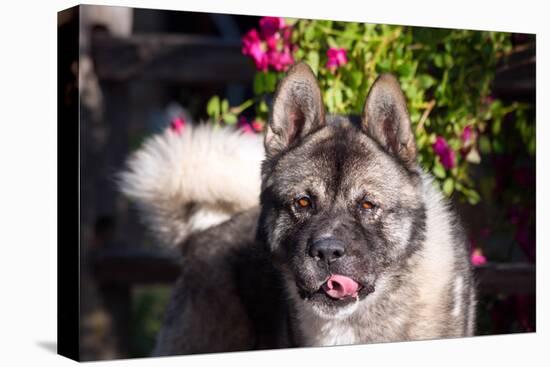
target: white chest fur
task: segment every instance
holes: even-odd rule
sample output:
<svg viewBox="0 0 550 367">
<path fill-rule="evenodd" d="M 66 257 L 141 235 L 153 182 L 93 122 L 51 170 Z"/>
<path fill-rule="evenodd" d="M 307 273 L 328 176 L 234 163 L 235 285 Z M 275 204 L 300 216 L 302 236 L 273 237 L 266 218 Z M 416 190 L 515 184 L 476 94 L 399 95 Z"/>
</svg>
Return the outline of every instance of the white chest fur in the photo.
<svg viewBox="0 0 550 367">
<path fill-rule="evenodd" d="M 355 329 L 345 321 L 341 320 L 335 320 L 333 321 L 328 321 L 321 326 L 320 329 L 312 339 L 311 344 L 315 346 L 347 345 L 359 343 L 359 339 Z"/>
</svg>

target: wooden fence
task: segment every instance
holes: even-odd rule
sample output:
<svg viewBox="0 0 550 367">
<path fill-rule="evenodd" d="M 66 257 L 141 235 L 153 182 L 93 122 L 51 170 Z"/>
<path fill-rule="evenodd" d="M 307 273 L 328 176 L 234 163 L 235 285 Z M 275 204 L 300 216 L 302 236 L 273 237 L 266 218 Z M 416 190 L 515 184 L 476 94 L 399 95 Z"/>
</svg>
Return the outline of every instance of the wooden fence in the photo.
<svg viewBox="0 0 550 367">
<path fill-rule="evenodd" d="M 151 284 L 170 284 L 175 281 L 180 272 L 180 265 L 178 256 L 157 251 L 139 250 L 104 250 L 97 253 L 93 261 L 93 266 L 95 277 L 100 283 L 128 287 Z M 478 282 L 478 289 L 480 294 L 535 294 L 535 265 L 528 263 L 488 263 L 481 266 L 475 267 L 475 275 Z"/>
</svg>

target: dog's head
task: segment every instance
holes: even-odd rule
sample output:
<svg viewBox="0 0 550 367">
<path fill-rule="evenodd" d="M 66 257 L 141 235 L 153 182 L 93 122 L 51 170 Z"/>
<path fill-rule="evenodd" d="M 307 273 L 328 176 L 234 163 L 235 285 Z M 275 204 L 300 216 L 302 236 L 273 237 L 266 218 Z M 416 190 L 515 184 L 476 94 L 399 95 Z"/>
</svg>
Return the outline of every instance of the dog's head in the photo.
<svg viewBox="0 0 550 367">
<path fill-rule="evenodd" d="M 262 211 L 259 229 L 260 238 L 267 244 L 276 264 L 282 271 L 292 292 L 323 317 L 335 317 L 375 292 L 380 277 L 403 264 L 405 259 L 413 253 L 423 234 L 425 214 L 420 187 L 421 180 L 416 162 L 416 147 L 410 124 L 404 96 L 395 78 L 390 75 L 382 75 L 376 80 L 367 97 L 361 123 L 355 126 L 343 117 L 326 117 L 319 88 L 315 76 L 306 64 L 296 64 L 278 86 L 265 139 L 266 157 L 262 169 Z"/>
</svg>

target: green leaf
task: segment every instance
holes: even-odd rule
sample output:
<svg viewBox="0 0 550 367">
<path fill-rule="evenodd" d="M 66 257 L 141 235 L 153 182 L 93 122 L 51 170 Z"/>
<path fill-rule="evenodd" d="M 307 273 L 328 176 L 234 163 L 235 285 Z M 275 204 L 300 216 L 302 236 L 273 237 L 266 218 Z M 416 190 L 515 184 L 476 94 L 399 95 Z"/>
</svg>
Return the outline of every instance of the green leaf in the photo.
<svg viewBox="0 0 550 367">
<path fill-rule="evenodd" d="M 474 190 L 470 189 L 466 190 L 464 190 L 464 192 L 468 201 L 471 205 L 475 205 L 480 202 L 480 197 L 478 193 Z"/>
<path fill-rule="evenodd" d="M 437 159 L 432 170 L 433 173 L 436 177 L 441 178 L 441 179 L 446 177 L 446 172 L 444 168 L 438 160 Z"/>
<path fill-rule="evenodd" d="M 391 67 L 391 60 L 387 59 L 382 60 L 376 64 L 376 68 L 378 72 L 382 73 L 385 72 L 389 72 Z"/>
<path fill-rule="evenodd" d="M 427 74 L 423 74 L 423 75 L 418 76 L 416 80 L 417 80 L 418 86 L 422 89 L 428 89 L 433 86 L 436 82 L 436 80 L 431 76 Z"/>
<path fill-rule="evenodd" d="M 359 88 L 362 82 L 364 77 L 362 72 L 358 70 L 354 70 L 349 74 L 350 78 L 350 86 L 353 88 Z"/>
<path fill-rule="evenodd" d="M 295 24 L 299 21 L 299 19 L 293 18 L 284 18 L 285 24 L 291 26 Z"/>
<path fill-rule="evenodd" d="M 229 113 L 227 113 L 223 115 L 223 119 L 226 124 L 232 125 L 236 124 L 237 120 L 237 116 L 235 114 Z"/>
<path fill-rule="evenodd" d="M 340 88 L 335 88 L 334 90 L 334 94 L 335 106 L 338 112 L 343 112 L 341 109 L 343 102 L 343 96 L 342 89 Z"/>
<path fill-rule="evenodd" d="M 453 64 L 453 58 L 450 53 L 445 53 L 444 56 L 444 62 L 446 67 L 448 68 L 452 68 Z"/>
<path fill-rule="evenodd" d="M 313 41 L 313 40 L 315 36 L 315 27 L 311 26 L 309 26 L 305 28 L 304 36 L 304 40 L 307 42 Z"/>
<path fill-rule="evenodd" d="M 343 112 L 338 109 L 342 107 L 343 97 L 342 89 L 336 86 L 333 86 L 326 91 L 325 97 L 328 111 L 331 113 L 341 112 Z"/>
<path fill-rule="evenodd" d="M 397 71 L 400 76 L 405 79 L 409 79 L 413 77 L 416 69 L 416 67 L 413 63 L 407 62 L 405 62 L 398 67 Z"/>
<path fill-rule="evenodd" d="M 421 134 L 421 135 L 417 137 L 417 145 L 418 149 L 421 149 L 426 145 L 427 141 L 427 135 L 424 133 Z"/>
<path fill-rule="evenodd" d="M 479 138 L 479 147 L 482 154 L 489 154 L 491 151 L 491 143 L 488 137 L 484 135 Z"/>
<path fill-rule="evenodd" d="M 445 195 L 449 196 L 452 194 L 454 187 L 454 183 L 453 179 L 449 177 L 443 183 L 442 189 L 445 194 Z"/>
<path fill-rule="evenodd" d="M 318 73 L 319 65 L 319 53 L 316 51 L 311 50 L 307 55 L 307 61 L 309 65 L 312 69 L 315 75 L 319 74 Z"/>
<path fill-rule="evenodd" d="M 262 99 L 259 104 L 258 107 L 258 111 L 262 113 L 267 113 L 269 112 L 269 108 L 266 102 Z"/>
<path fill-rule="evenodd" d="M 263 94 L 266 90 L 265 85 L 265 73 L 261 72 L 257 72 L 255 75 L 253 85 L 254 95 L 259 95 Z"/>
<path fill-rule="evenodd" d="M 220 114 L 220 100 L 218 96 L 216 95 L 211 98 L 207 104 L 207 113 L 209 117 L 216 119 L 217 121 Z"/>
<path fill-rule="evenodd" d="M 265 85 L 264 83 L 265 92 L 270 93 L 275 91 L 277 83 L 277 74 L 274 72 L 269 72 L 265 74 Z"/>
<path fill-rule="evenodd" d="M 502 119 L 498 118 L 495 118 L 492 122 L 491 128 L 492 130 L 493 135 L 497 135 L 500 134 L 501 130 L 502 123 Z"/>
<path fill-rule="evenodd" d="M 504 152 L 504 148 L 500 140 L 498 139 L 494 139 L 493 142 L 492 146 L 495 153 L 500 154 Z"/>
<path fill-rule="evenodd" d="M 329 46 L 329 47 L 334 48 L 335 48 L 339 47 L 338 43 L 335 41 L 334 37 L 329 36 L 328 38 L 327 36 L 327 42 Z"/>
<path fill-rule="evenodd" d="M 221 103 L 221 114 L 225 114 L 227 112 L 229 108 L 229 104 L 227 99 L 223 99 Z"/>
<path fill-rule="evenodd" d="M 434 63 L 438 68 L 442 68 L 443 66 L 444 61 L 443 56 L 441 53 L 439 53 L 435 55 L 433 61 L 434 59 Z"/>
<path fill-rule="evenodd" d="M 334 99 L 333 97 L 334 91 L 333 93 L 333 88 L 329 88 L 325 91 L 324 96 L 325 103 L 329 112 L 333 113 L 335 109 Z"/>
</svg>

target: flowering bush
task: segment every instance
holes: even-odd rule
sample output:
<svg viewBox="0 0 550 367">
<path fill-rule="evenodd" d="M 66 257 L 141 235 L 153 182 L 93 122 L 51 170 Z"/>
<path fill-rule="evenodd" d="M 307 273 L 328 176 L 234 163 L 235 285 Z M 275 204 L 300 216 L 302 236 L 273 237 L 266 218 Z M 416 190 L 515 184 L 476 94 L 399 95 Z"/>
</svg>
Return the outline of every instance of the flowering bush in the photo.
<svg viewBox="0 0 550 367">
<path fill-rule="evenodd" d="M 436 177 L 444 193 L 448 196 L 455 194 L 473 205 L 481 199 L 470 175 L 471 166 L 481 162 L 480 149 L 485 152 L 502 150 L 503 144 L 497 135 L 505 116 L 514 115 L 520 131 L 519 136 L 534 155 L 534 130 L 529 130 L 525 113 L 527 106 L 517 103 L 505 106 L 501 101 L 492 97 L 490 88 L 498 56 L 506 55 L 511 49 L 510 35 L 505 33 L 436 29 L 317 20 L 300 20 L 265 17 L 259 20 L 259 29 L 252 29 L 242 38 L 242 53 L 252 59 L 257 70 L 254 80 L 255 98 L 229 110 L 227 102 L 215 97 L 210 101 L 208 112 L 216 124 L 235 124 L 238 120 L 237 115 L 254 104 L 255 108 L 254 128 L 248 123 L 240 122 L 239 126 L 249 132 L 260 131 L 267 120 L 271 98 L 278 82 L 290 65 L 299 60 L 306 61 L 317 75 L 325 104 L 329 113 L 360 115 L 369 87 L 380 73 L 390 72 L 397 76 L 408 101 L 410 115 L 419 151 L 419 162 Z"/>
</svg>

